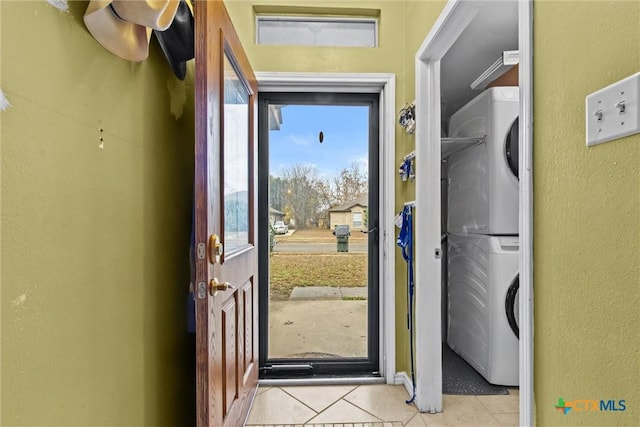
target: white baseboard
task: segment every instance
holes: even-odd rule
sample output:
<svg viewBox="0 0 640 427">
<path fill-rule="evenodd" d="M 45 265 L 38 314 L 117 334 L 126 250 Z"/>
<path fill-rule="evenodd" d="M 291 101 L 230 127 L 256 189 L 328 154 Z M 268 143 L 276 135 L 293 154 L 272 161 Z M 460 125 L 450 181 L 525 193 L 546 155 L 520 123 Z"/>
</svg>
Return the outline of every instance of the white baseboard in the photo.
<svg viewBox="0 0 640 427">
<path fill-rule="evenodd" d="M 397 372 L 394 377 L 394 383 L 397 385 L 403 385 L 405 388 L 410 398 L 413 394 L 413 384 L 407 373 L 403 371 L 404 372 Z"/>
</svg>

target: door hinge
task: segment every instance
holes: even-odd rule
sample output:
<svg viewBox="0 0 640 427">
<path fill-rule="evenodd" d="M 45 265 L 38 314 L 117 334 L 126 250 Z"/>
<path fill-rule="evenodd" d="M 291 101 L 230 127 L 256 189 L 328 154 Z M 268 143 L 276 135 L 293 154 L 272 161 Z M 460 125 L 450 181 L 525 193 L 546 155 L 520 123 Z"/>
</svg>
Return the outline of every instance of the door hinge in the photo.
<svg viewBox="0 0 640 427">
<path fill-rule="evenodd" d="M 205 282 L 198 282 L 197 291 L 197 295 L 198 299 L 205 299 L 207 296 L 207 287 Z"/>
<path fill-rule="evenodd" d="M 205 243 L 199 243 L 197 246 L 197 258 L 201 260 L 206 258 L 206 247 Z"/>
</svg>

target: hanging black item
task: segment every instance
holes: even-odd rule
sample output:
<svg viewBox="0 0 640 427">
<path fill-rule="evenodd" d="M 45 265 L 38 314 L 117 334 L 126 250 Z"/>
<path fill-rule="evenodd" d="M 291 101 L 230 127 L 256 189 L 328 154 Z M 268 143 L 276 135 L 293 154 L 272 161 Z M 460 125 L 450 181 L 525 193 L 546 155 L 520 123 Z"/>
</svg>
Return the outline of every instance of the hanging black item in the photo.
<svg viewBox="0 0 640 427">
<path fill-rule="evenodd" d="M 166 58 L 178 79 L 184 80 L 186 75 L 186 61 L 193 59 L 195 57 L 194 38 L 194 18 L 191 9 L 186 0 L 181 0 L 174 19 L 168 29 L 164 31 L 153 30 L 153 31 Z"/>
</svg>

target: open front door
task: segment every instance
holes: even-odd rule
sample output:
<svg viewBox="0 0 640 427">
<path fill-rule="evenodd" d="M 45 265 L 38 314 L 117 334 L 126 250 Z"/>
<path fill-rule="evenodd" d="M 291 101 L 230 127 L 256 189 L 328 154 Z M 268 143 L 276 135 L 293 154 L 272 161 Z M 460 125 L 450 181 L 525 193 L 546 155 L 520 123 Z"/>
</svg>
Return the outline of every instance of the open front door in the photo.
<svg viewBox="0 0 640 427">
<path fill-rule="evenodd" d="M 258 301 L 256 221 L 256 140 L 254 132 L 256 118 L 257 86 L 255 77 L 222 1 L 195 1 L 196 53 L 196 153 L 195 180 L 196 202 L 195 222 L 196 238 L 196 276 L 197 426 L 202 427 L 239 426 L 244 424 L 257 387 L 258 371 L 257 313 Z"/>
</svg>

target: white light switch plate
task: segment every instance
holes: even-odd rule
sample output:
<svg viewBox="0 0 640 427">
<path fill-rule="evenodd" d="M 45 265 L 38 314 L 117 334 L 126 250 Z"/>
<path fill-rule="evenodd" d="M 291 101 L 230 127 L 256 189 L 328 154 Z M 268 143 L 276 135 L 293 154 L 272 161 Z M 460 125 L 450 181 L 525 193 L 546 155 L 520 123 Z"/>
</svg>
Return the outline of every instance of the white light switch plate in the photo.
<svg viewBox="0 0 640 427">
<path fill-rule="evenodd" d="M 591 146 L 640 132 L 640 109 L 639 105 L 640 91 L 640 72 L 586 96 L 586 145 Z"/>
</svg>

